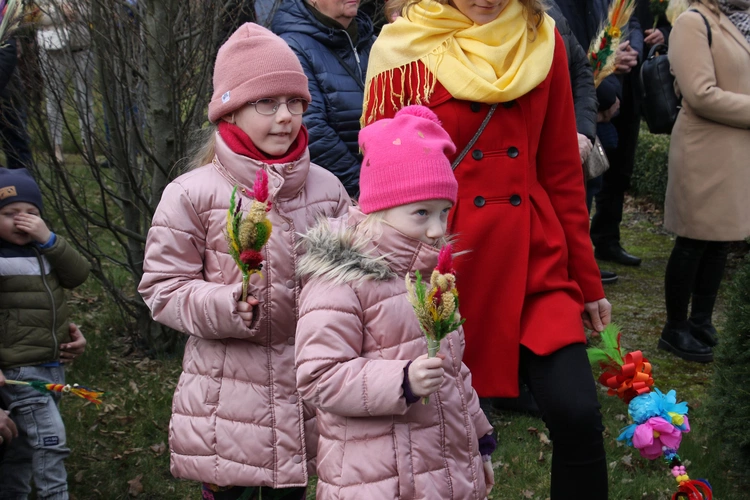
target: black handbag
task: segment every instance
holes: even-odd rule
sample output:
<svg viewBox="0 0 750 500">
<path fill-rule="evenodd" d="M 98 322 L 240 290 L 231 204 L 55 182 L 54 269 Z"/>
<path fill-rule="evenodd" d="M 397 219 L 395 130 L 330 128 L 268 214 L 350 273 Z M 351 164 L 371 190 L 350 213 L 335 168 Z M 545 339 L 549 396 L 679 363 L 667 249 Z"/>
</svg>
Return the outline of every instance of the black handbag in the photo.
<svg viewBox="0 0 750 500">
<path fill-rule="evenodd" d="M 642 65 L 640 76 L 643 93 L 643 104 L 642 111 L 650 132 L 654 134 L 670 134 L 677 118 L 681 105 L 681 99 L 676 93 L 674 87 L 675 79 L 670 70 L 670 65 L 667 54 L 669 48 L 663 44 L 658 44 L 651 48 L 647 58 Z M 707 37 L 709 48 L 712 44 L 712 34 L 710 26 L 705 16 L 697 10 L 689 9 L 702 17 L 707 30 Z"/>
<path fill-rule="evenodd" d="M 650 132 L 654 134 L 670 134 L 680 109 L 680 100 L 674 91 L 674 77 L 670 71 L 670 65 L 667 54 L 668 47 L 663 44 L 657 44 L 650 49 L 647 59 L 643 62 L 640 75 L 643 92 L 643 114 Z"/>
</svg>

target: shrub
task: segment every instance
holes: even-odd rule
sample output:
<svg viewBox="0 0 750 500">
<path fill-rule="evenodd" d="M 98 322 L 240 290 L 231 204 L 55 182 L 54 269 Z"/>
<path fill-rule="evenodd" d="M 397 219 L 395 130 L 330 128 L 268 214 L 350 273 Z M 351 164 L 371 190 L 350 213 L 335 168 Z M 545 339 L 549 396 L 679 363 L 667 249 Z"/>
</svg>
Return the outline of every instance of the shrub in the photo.
<svg viewBox="0 0 750 500">
<path fill-rule="evenodd" d="M 640 132 L 636 153 L 633 177 L 631 187 L 633 195 L 647 198 L 663 207 L 665 198 L 667 182 L 667 169 L 669 146 L 669 135 L 651 135 L 644 126 Z"/>
<path fill-rule="evenodd" d="M 745 468 L 750 466 L 750 404 L 750 256 L 746 256 L 734 277 L 730 292 L 726 325 L 720 336 L 720 343 L 714 350 L 714 376 L 708 403 L 709 413 L 714 421 L 712 426 L 717 438 L 724 442 L 728 450 L 737 455 Z"/>
</svg>

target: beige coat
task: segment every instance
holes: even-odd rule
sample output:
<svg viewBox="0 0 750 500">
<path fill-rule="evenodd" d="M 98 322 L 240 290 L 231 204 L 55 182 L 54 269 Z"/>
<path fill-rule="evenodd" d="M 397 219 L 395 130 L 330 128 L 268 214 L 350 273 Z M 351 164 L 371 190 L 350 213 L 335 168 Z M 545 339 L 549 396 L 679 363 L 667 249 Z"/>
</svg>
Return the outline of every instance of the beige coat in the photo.
<svg viewBox="0 0 750 500">
<path fill-rule="evenodd" d="M 167 186 L 155 214 L 146 244 L 143 275 L 139 289 L 155 320 L 189 335 L 184 355 L 183 370 L 175 391 L 169 430 L 172 475 L 227 486 L 268 485 L 276 488 L 306 485 L 309 475 L 313 475 L 317 440 L 313 409 L 302 403 L 297 394 L 294 370 L 294 349 L 300 287 L 296 266 L 301 255 L 296 249 L 297 233 L 303 233 L 321 216 L 337 216 L 346 212 L 350 201 L 340 182 L 329 172 L 309 162 L 309 152 L 293 163 L 267 165 L 232 152 L 217 133 L 216 161 L 181 176 Z M 250 277 L 250 293 L 260 301 L 256 324 L 247 329 L 236 312 L 241 290 L 241 274 L 229 254 L 225 237 L 226 217 L 233 185 L 238 184 L 250 192 L 258 169 L 267 171 L 272 208 L 268 215 L 274 230 L 264 250 L 263 274 Z M 243 206 L 248 207 L 251 199 L 243 197 Z"/>
<path fill-rule="evenodd" d="M 428 277 L 437 263 L 438 251 L 383 224 L 379 236 L 368 240 L 356 231 L 356 226 L 365 216 L 356 208 L 351 208 L 348 217 L 324 223 L 308 232 L 306 237 L 307 251 L 299 266 L 300 271 L 313 278 L 302 291 L 296 346 L 297 384 L 301 396 L 318 408 L 319 434 L 317 500 L 483 500 L 486 495 L 485 478 L 477 440 L 493 430 L 480 407 L 469 370 L 462 361 L 465 345 L 462 327 L 443 339 L 440 352 L 445 356 L 445 379 L 439 390 L 431 396 L 428 406 L 420 403 L 407 404 L 402 386 L 408 362 L 427 352 L 426 340 L 406 295 L 404 276 L 417 270 Z"/>
<path fill-rule="evenodd" d="M 669 173 L 665 209 L 665 227 L 680 236 L 709 241 L 727 241 L 740 240 L 750 235 L 750 137 L 750 44 L 725 15 L 717 15 L 701 4 L 694 4 L 692 8 L 699 10 L 709 21 L 713 41 L 709 48 L 705 23 L 697 13 L 688 11 L 679 16 L 674 24 L 669 41 L 669 60 L 676 79 L 676 88 L 683 97 L 683 106 L 673 130 L 669 155 Z"/>
</svg>

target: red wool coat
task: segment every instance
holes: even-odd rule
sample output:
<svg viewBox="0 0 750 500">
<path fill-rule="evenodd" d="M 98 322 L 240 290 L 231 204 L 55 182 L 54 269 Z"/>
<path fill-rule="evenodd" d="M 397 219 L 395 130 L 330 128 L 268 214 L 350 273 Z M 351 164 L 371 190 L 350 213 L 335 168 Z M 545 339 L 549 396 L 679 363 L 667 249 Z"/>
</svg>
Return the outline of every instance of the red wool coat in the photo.
<svg viewBox="0 0 750 500">
<path fill-rule="evenodd" d="M 481 397 L 512 397 L 518 395 L 519 349 L 522 344 L 538 355 L 547 355 L 569 344 L 586 342 L 581 317 L 584 303 L 602 299 L 604 294 L 589 235 L 589 219 L 585 203 L 584 183 L 578 150 L 573 102 L 565 49 L 560 35 L 556 32 L 555 54 L 550 73 L 539 86 L 517 100 L 500 104 L 483 133 L 455 171 L 459 185 L 458 200 L 450 216 L 449 231 L 457 237 L 457 250 L 471 250 L 468 254 L 455 260 L 466 339 L 465 362 L 473 374 L 474 387 Z M 475 134 L 489 109 L 488 105 L 455 99 L 438 83 L 428 105 L 438 116 L 460 152 Z M 385 94 L 402 92 L 397 69 L 390 83 L 386 83 Z M 376 118 L 391 117 L 396 113 L 387 98 L 384 112 Z M 406 88 L 421 88 L 413 83 Z"/>
</svg>

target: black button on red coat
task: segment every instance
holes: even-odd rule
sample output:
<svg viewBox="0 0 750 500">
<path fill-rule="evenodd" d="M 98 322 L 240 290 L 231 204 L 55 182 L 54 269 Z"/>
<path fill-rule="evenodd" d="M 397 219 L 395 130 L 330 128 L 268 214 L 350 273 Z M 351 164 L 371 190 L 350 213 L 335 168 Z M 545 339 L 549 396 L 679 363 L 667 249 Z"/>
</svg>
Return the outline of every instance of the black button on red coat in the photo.
<svg viewBox="0 0 750 500">
<path fill-rule="evenodd" d="M 484 156 L 482 151 L 477 149 L 472 152 L 472 158 L 478 161 L 479 159 L 480 161 L 483 157 Z"/>
<path fill-rule="evenodd" d="M 476 198 L 475 196 L 474 202 L 475 206 L 480 207 L 480 208 L 484 206 L 486 202 L 485 198 L 481 196 L 477 196 Z"/>
<path fill-rule="evenodd" d="M 510 147 L 507 152 L 509 157 L 513 159 L 514 158 L 518 157 L 519 153 L 519 152 L 518 148 L 514 147 Z"/>
<path fill-rule="evenodd" d="M 513 206 L 518 206 L 520 205 L 522 201 L 521 196 L 515 194 L 510 197 L 510 204 Z"/>
<path fill-rule="evenodd" d="M 470 104 L 470 108 L 472 112 L 479 112 L 481 109 L 481 104 L 476 102 L 473 102 Z"/>
<path fill-rule="evenodd" d="M 502 106 L 507 109 L 512 108 L 515 104 L 515 100 L 510 100 L 512 101 L 509 101 L 502 103 Z"/>
</svg>

